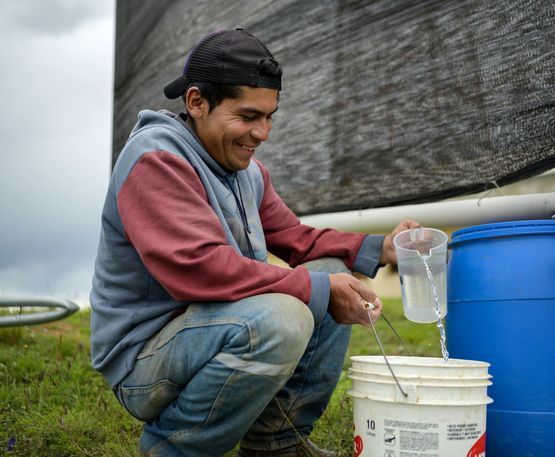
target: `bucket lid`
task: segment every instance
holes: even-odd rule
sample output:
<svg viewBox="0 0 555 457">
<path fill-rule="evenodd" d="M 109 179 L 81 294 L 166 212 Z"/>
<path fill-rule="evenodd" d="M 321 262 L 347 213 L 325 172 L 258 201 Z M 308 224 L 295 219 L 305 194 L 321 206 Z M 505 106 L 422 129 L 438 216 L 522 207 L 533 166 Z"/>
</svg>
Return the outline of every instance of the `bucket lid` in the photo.
<svg viewBox="0 0 555 457">
<path fill-rule="evenodd" d="M 472 240 L 499 237 L 503 237 L 524 235 L 555 234 L 555 220 L 547 220 L 532 220 L 512 221 L 502 222 L 473 226 L 461 229 L 453 233 L 451 238 L 450 247 L 463 242 Z"/>
</svg>

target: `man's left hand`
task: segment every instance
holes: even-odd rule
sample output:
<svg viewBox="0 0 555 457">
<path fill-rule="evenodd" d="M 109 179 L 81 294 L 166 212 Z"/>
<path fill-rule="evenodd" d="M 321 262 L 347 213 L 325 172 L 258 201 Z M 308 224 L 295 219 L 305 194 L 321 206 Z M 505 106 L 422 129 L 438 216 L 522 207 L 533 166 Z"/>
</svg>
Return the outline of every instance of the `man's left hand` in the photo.
<svg viewBox="0 0 555 457">
<path fill-rule="evenodd" d="M 390 234 L 386 235 L 383 245 L 382 252 L 379 262 L 381 264 L 397 264 L 397 258 L 395 250 L 393 243 L 393 238 L 399 233 L 403 231 L 411 229 L 421 227 L 420 223 L 410 219 L 408 219 L 401 222 Z"/>
</svg>

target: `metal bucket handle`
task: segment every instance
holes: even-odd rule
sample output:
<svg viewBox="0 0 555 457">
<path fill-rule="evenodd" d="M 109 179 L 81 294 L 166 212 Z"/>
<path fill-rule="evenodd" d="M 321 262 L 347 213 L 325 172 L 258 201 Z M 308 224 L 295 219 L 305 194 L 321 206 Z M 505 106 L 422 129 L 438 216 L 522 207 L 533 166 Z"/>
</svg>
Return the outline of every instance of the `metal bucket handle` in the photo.
<svg viewBox="0 0 555 457">
<path fill-rule="evenodd" d="M 387 366 L 393 377 L 399 389 L 405 398 L 409 395 L 404 391 L 399 382 L 388 360 L 383 347 L 380 339 L 373 323 L 370 312 L 374 307 L 373 303 L 365 302 L 364 305 L 365 309 L 367 309 L 368 315 L 372 330 L 383 356 Z M 386 322 L 410 356 L 414 357 L 414 354 L 412 353 L 399 334 L 395 329 L 387 318 L 382 309 L 381 316 Z"/>
</svg>

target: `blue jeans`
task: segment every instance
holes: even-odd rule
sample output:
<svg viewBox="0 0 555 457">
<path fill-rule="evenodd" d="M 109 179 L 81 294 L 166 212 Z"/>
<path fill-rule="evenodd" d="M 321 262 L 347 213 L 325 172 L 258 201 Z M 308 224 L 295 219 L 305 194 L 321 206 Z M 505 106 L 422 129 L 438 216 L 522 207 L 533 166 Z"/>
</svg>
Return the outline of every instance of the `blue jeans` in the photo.
<svg viewBox="0 0 555 457">
<path fill-rule="evenodd" d="M 350 326 L 336 324 L 328 313 L 321 324 L 315 329 L 311 312 L 306 305 L 294 297 L 282 294 L 264 294 L 232 302 L 191 304 L 186 312 L 173 320 L 147 343 L 140 354 L 133 369 L 115 389 L 116 397 L 132 415 L 146 422 L 140 442 L 141 453 L 150 456 L 176 457 L 180 456 L 195 457 L 220 456 L 233 449 L 240 440 L 243 447 L 269 451 L 293 445 L 300 440 L 299 435 L 308 436 L 326 407 L 340 375 L 350 335 Z M 304 264 L 311 271 L 349 272 L 339 259 L 326 258 Z"/>
</svg>

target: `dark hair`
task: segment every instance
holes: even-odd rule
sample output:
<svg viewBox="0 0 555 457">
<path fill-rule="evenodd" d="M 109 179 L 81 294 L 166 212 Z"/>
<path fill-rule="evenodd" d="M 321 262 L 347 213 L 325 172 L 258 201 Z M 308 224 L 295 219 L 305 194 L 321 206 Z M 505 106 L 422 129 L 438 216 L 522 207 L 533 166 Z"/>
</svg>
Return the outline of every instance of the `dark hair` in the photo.
<svg viewBox="0 0 555 457">
<path fill-rule="evenodd" d="M 201 96 L 207 100 L 209 104 L 209 112 L 216 108 L 225 98 L 236 99 L 242 95 L 242 91 L 240 86 L 219 83 L 205 82 L 189 82 L 183 96 L 185 102 L 186 94 L 190 87 L 194 86 L 198 88 Z"/>
<path fill-rule="evenodd" d="M 207 100 L 209 104 L 209 113 L 219 105 L 225 98 L 234 99 L 240 98 L 243 92 L 240 86 L 220 83 L 206 82 L 189 82 L 182 98 L 186 104 L 186 92 L 193 86 L 198 88 L 201 96 Z M 278 71 L 281 76 L 281 69 L 277 62 L 268 60 L 260 62 L 268 74 L 276 74 Z M 277 96 L 279 102 L 279 90 Z"/>
</svg>

